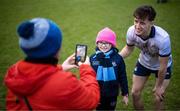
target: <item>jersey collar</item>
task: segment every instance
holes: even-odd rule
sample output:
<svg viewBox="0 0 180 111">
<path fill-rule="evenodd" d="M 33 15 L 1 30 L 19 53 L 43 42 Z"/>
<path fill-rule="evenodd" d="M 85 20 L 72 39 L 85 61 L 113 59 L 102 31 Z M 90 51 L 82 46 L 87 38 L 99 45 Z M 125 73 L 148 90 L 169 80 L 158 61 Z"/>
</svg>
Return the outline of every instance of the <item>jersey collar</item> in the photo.
<svg viewBox="0 0 180 111">
<path fill-rule="evenodd" d="M 148 37 L 144 39 L 140 37 L 141 39 L 145 41 L 149 39 L 150 38 L 156 37 L 155 36 L 155 27 L 153 25 L 151 28 L 151 31 Z"/>
<path fill-rule="evenodd" d="M 148 38 L 153 38 L 155 35 L 155 27 L 153 26 L 152 25 L 150 34 Z"/>
</svg>

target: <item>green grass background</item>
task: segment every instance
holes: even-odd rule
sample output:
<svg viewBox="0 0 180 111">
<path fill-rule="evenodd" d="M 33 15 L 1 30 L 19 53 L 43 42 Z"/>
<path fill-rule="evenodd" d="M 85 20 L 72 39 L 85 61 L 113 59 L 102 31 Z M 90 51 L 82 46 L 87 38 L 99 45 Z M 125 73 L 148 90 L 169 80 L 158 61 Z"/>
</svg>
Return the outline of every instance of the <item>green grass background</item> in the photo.
<svg viewBox="0 0 180 111">
<path fill-rule="evenodd" d="M 98 31 L 105 27 L 109 27 L 117 33 L 117 39 L 118 49 L 121 50 L 126 43 L 125 40 L 126 32 L 129 26 L 133 24 L 133 18 L 132 14 L 135 8 L 140 5 L 147 4 L 151 5 L 155 8 L 157 12 L 157 16 L 155 24 L 160 26 L 167 30 L 171 37 L 172 49 L 173 61 L 174 59 L 173 68 L 173 75 L 168 89 L 166 95 L 168 96 L 164 99 L 166 100 L 165 107 L 168 110 L 180 110 L 180 89 L 179 85 L 180 81 L 180 61 L 179 57 L 180 53 L 179 46 L 180 48 L 180 13 L 178 12 L 180 9 L 180 0 L 169 0 L 168 3 L 162 4 L 157 4 L 155 0 L 0 0 L 0 109 L 5 109 L 5 94 L 6 90 L 3 83 L 3 79 L 5 74 L 8 67 L 19 60 L 24 58 L 23 52 L 19 49 L 18 42 L 18 38 L 16 32 L 17 26 L 21 21 L 30 19 L 36 17 L 43 17 L 51 19 L 57 23 L 61 28 L 63 32 L 63 41 L 59 64 L 65 60 L 65 58 L 73 53 L 75 48 L 75 44 L 80 43 L 88 45 L 88 56 L 94 52 L 95 44 L 95 39 Z M 153 109 L 153 101 L 152 90 L 155 80 L 154 76 L 151 76 L 145 87 L 143 94 L 146 109 L 151 110 Z M 127 68 L 127 73 L 129 84 L 129 91 L 131 90 L 132 78 L 132 74 L 138 55 L 139 50 L 137 48 L 130 57 L 125 60 Z M 116 110 L 129 110 L 133 109 L 132 104 L 132 99 L 130 95 L 128 106 L 124 106 L 121 101 L 122 97 L 120 95 Z"/>
</svg>

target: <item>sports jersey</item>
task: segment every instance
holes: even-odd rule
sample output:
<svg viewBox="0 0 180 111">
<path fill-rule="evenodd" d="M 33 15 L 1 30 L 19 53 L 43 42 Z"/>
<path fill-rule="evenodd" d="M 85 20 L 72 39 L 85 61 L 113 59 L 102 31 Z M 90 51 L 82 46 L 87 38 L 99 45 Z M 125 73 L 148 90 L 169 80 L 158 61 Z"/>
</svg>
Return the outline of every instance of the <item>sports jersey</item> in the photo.
<svg viewBox="0 0 180 111">
<path fill-rule="evenodd" d="M 169 57 L 168 63 L 167 67 L 169 67 L 172 63 L 171 46 L 169 34 L 166 31 L 159 27 L 154 25 L 154 26 L 151 27 L 151 31 L 149 36 L 148 39 L 143 39 L 137 35 L 135 33 L 135 29 L 134 25 L 130 27 L 127 32 L 126 41 L 128 46 L 134 46 L 138 47 L 141 51 L 140 55 L 139 56 L 138 61 L 145 67 L 152 70 L 158 70 L 160 66 L 159 57 Z"/>
</svg>

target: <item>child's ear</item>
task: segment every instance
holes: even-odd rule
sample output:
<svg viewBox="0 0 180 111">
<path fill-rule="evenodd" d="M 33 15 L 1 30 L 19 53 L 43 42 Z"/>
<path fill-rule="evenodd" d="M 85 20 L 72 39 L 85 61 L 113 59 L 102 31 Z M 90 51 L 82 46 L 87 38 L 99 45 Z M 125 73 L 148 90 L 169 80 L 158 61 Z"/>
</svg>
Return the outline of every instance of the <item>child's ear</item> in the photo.
<svg viewBox="0 0 180 111">
<path fill-rule="evenodd" d="M 98 47 L 98 43 L 96 43 L 96 47 Z"/>
</svg>

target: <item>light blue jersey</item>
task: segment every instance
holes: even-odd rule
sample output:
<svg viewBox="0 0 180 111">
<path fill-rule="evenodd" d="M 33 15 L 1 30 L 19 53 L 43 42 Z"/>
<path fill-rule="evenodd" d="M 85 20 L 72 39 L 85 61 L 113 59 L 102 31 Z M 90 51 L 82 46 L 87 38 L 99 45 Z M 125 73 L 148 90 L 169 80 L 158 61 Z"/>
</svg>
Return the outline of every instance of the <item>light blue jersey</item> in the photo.
<svg viewBox="0 0 180 111">
<path fill-rule="evenodd" d="M 164 30 L 161 28 L 157 26 L 154 26 L 152 27 L 150 35 L 148 39 L 144 40 L 135 34 L 135 29 L 134 25 L 130 27 L 127 32 L 127 36 L 126 41 L 127 39 L 127 45 L 134 46 L 138 47 L 141 51 L 140 55 L 139 56 L 138 61 L 145 67 L 152 70 L 159 70 L 160 65 L 159 60 L 159 56 L 164 57 L 169 57 L 168 64 L 168 68 L 172 63 L 171 46 L 169 34 Z"/>
</svg>

